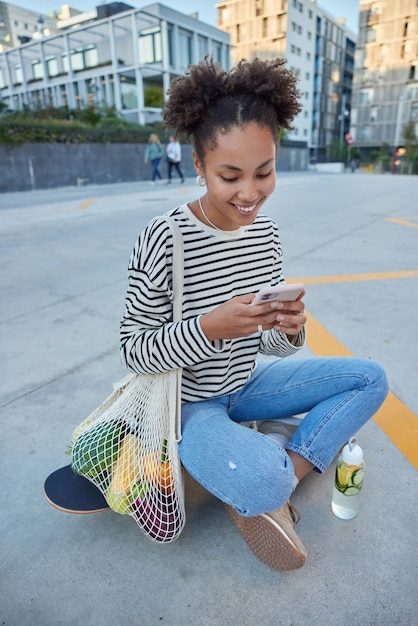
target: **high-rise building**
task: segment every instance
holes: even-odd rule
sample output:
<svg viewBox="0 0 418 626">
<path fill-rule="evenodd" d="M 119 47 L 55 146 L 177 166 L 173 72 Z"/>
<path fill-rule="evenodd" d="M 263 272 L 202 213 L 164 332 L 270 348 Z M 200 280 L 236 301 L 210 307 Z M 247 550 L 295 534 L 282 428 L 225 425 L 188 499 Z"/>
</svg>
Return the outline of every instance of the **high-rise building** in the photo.
<svg viewBox="0 0 418 626">
<path fill-rule="evenodd" d="M 345 135 L 349 129 L 352 81 L 354 65 L 355 35 L 346 29 L 344 19 L 334 19 L 311 0 L 224 0 L 217 3 L 218 15 L 217 26 L 230 34 L 232 61 L 236 63 L 239 59 L 256 57 L 263 58 L 283 57 L 287 59 L 289 67 L 298 74 L 302 95 L 303 112 L 295 119 L 294 130 L 288 134 L 288 140 L 308 142 L 312 162 L 323 161 L 331 158 L 332 146 L 337 157 L 341 155 Z"/>
<path fill-rule="evenodd" d="M 45 15 L 40 15 L 38 11 L 28 10 L 12 4 L 0 1 L 0 53 L 4 51 L 29 41 L 33 38 L 39 38 L 50 35 L 57 32 L 57 18 Z"/>
<path fill-rule="evenodd" d="M 360 0 L 360 27 L 355 62 L 355 76 L 353 94 L 353 107 L 351 121 L 351 133 L 357 146 L 365 155 L 387 144 L 392 148 L 403 145 L 403 130 L 409 121 L 415 122 L 415 131 L 418 136 L 418 0 L 372 0 Z"/>
<path fill-rule="evenodd" d="M 10 109 L 57 107 L 83 108 L 89 105 L 113 107 L 127 120 L 144 124 L 161 120 L 161 104 L 156 104 L 155 96 L 166 94 L 173 77 L 183 74 L 189 64 L 197 63 L 209 53 L 227 70 L 230 65 L 230 53 L 229 36 L 224 32 L 197 19 L 157 3 L 136 10 L 118 1 L 106 5 L 99 5 L 93 14 L 69 16 L 64 24 L 57 22 L 58 33 L 21 44 L 0 53 L 0 97 Z"/>
</svg>

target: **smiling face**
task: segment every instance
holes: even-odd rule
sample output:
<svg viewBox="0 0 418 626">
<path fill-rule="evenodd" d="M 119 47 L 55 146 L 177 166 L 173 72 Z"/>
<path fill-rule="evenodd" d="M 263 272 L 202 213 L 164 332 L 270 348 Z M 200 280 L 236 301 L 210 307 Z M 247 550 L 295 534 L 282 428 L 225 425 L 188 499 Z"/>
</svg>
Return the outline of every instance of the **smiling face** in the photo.
<svg viewBox="0 0 418 626">
<path fill-rule="evenodd" d="M 218 134 L 216 147 L 206 151 L 203 164 L 193 153 L 196 171 L 206 179 L 207 191 L 201 201 L 205 212 L 209 219 L 221 230 L 235 230 L 253 223 L 261 207 L 275 188 L 276 176 L 275 170 L 276 156 L 276 144 L 269 128 L 259 126 L 252 122 L 243 127 L 234 127 L 226 134 Z M 193 203 L 191 208 L 200 221 L 207 223 L 197 204 Z"/>
</svg>

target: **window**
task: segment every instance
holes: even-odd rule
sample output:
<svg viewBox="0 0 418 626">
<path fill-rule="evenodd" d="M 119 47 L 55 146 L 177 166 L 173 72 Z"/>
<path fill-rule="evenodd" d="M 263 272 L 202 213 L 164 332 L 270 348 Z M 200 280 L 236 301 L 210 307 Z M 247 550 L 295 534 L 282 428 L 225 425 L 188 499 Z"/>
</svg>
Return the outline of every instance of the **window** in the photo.
<svg viewBox="0 0 418 626">
<path fill-rule="evenodd" d="M 87 68 L 96 66 L 98 63 L 98 56 L 96 47 L 94 45 L 90 45 L 85 48 L 79 48 L 71 51 L 71 64 L 73 71 L 81 71 Z"/>
<path fill-rule="evenodd" d="M 240 41 L 240 24 L 237 24 L 236 27 L 236 42 L 239 43 Z"/>
<path fill-rule="evenodd" d="M 263 38 L 266 38 L 268 35 L 268 18 L 266 17 L 264 18 L 263 19 L 263 35 L 262 33 Z"/>
<path fill-rule="evenodd" d="M 130 73 L 120 75 L 120 85 L 121 91 L 122 109 L 135 109 L 138 107 L 137 98 L 137 94 L 136 83 L 134 75 L 130 71 Z"/>
<path fill-rule="evenodd" d="M 158 27 L 144 30 L 141 31 L 139 37 L 139 57 L 141 62 L 149 64 L 158 63 L 162 61 L 162 53 L 161 32 Z"/>
<path fill-rule="evenodd" d="M 260 16 L 264 14 L 263 0 L 255 0 L 255 2 L 256 16 Z"/>
<path fill-rule="evenodd" d="M 221 44 L 215 44 L 214 47 L 214 56 L 216 60 L 219 64 L 222 64 L 222 48 Z"/>
<path fill-rule="evenodd" d="M 373 93 L 372 89 L 362 89 L 360 92 L 359 96 L 359 100 L 360 104 L 368 104 L 372 102 L 373 97 Z"/>
<path fill-rule="evenodd" d="M 89 45 L 84 51 L 84 57 L 85 67 L 93 67 L 97 65 L 98 63 L 98 56 L 96 47 L 93 45 Z"/>
<path fill-rule="evenodd" d="M 373 28 L 367 28 L 366 33 L 366 42 L 369 43 L 376 41 L 376 30 Z"/>
<path fill-rule="evenodd" d="M 364 127 L 360 127 L 357 129 L 358 133 L 358 137 L 360 141 L 367 141 L 371 139 L 371 128 L 368 126 L 362 126 Z"/>
<path fill-rule="evenodd" d="M 42 79 L 43 77 L 43 69 L 42 64 L 40 60 L 34 60 L 36 61 L 32 61 L 32 75 L 33 79 Z"/>
<path fill-rule="evenodd" d="M 199 60 L 203 60 L 205 56 L 208 52 L 208 42 L 207 38 L 199 36 L 198 40 Z"/>
<path fill-rule="evenodd" d="M 180 66 L 183 68 L 185 68 L 192 63 L 192 35 L 184 31 L 179 31 L 179 54 Z"/>
<path fill-rule="evenodd" d="M 45 58 L 47 69 L 48 75 L 49 77 L 53 77 L 57 75 L 59 72 L 57 60 L 55 56 L 49 56 Z"/>
</svg>

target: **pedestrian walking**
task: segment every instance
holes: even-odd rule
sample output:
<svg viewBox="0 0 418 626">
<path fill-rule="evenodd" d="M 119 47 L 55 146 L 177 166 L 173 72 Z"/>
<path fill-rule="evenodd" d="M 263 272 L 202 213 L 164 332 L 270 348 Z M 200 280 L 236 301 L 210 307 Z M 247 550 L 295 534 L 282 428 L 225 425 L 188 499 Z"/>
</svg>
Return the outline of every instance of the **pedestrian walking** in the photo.
<svg viewBox="0 0 418 626">
<path fill-rule="evenodd" d="M 172 170 L 174 166 L 181 180 L 181 183 L 184 183 L 184 177 L 180 167 L 181 159 L 181 145 L 178 141 L 174 136 L 170 136 L 169 141 L 166 147 L 166 152 L 168 168 L 168 184 L 171 184 Z"/>
<path fill-rule="evenodd" d="M 150 160 L 152 168 L 151 179 L 150 184 L 154 184 L 157 177 L 161 182 L 162 177 L 159 171 L 159 164 L 164 153 L 164 151 L 160 141 L 158 135 L 154 133 L 152 133 L 149 138 L 145 150 L 144 159 L 144 163 L 148 163 Z"/>
</svg>

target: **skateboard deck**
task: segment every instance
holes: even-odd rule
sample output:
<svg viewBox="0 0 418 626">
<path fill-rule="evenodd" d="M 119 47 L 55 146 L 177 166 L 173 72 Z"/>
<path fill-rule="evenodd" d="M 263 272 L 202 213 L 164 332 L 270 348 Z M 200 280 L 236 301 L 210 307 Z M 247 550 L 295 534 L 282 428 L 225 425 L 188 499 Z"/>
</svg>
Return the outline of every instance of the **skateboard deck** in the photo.
<svg viewBox="0 0 418 626">
<path fill-rule="evenodd" d="M 56 470 L 49 475 L 46 479 L 43 488 L 43 493 L 48 503 L 55 508 L 66 513 L 79 514 L 91 514 L 109 510 L 109 506 L 104 497 L 97 487 L 86 478 L 76 474 L 72 470 L 71 465 L 67 465 Z"/>
</svg>

